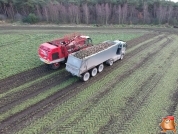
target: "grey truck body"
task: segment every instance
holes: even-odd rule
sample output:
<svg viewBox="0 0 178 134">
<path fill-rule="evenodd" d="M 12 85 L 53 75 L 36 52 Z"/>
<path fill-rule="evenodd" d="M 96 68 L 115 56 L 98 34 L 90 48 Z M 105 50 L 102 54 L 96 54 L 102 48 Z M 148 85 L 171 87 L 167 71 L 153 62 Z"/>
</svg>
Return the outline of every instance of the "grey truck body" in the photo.
<svg viewBox="0 0 178 134">
<path fill-rule="evenodd" d="M 126 48 L 126 42 L 121 41 L 117 40 L 113 41 L 107 41 L 108 43 L 112 43 L 113 45 L 97 53 L 95 53 L 89 56 L 82 59 L 75 57 L 75 53 L 69 54 L 68 59 L 66 65 L 66 70 L 71 73 L 71 74 L 75 76 L 82 77 L 82 74 L 103 63 L 107 63 L 106 64 L 111 60 L 114 62 L 122 58 L 120 57 L 123 56 L 125 54 Z"/>
</svg>

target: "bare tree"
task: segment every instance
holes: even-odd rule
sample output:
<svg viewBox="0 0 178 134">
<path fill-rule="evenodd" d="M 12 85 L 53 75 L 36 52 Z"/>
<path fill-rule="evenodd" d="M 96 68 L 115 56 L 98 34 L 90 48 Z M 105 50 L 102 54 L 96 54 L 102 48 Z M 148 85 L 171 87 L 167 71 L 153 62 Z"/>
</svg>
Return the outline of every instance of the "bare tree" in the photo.
<svg viewBox="0 0 178 134">
<path fill-rule="evenodd" d="M 60 13 L 60 17 L 58 18 L 62 21 L 60 22 L 67 23 L 68 21 L 68 16 L 67 7 L 62 4 L 61 3 L 58 7 Z"/>
<path fill-rule="evenodd" d="M 96 17 L 97 21 L 96 19 L 97 23 L 101 24 L 102 22 L 102 8 L 100 4 L 96 4 L 95 6 L 96 10 L 96 14 L 97 18 Z"/>
<path fill-rule="evenodd" d="M 122 12 L 122 10 L 121 5 L 118 5 L 118 7 L 116 11 L 116 15 L 118 19 L 117 19 L 119 24 L 121 24 Z"/>
<path fill-rule="evenodd" d="M 80 22 L 80 10 L 78 6 L 73 4 L 70 4 L 69 8 L 68 6 L 69 18 L 70 22 L 73 23 L 79 24 Z"/>
<path fill-rule="evenodd" d="M 110 9 L 111 11 L 111 9 L 108 3 L 106 3 L 105 6 L 105 23 L 107 26 L 109 18 L 111 13 Z"/>
<path fill-rule="evenodd" d="M 170 19 L 171 19 L 173 14 L 172 15 L 173 11 L 173 6 L 171 4 L 168 8 L 167 18 L 167 22 L 169 25 Z"/>
<path fill-rule="evenodd" d="M 126 3 L 125 3 L 122 8 L 122 24 L 126 23 L 127 15 L 128 4 Z"/>
<path fill-rule="evenodd" d="M 162 22 L 165 21 L 166 15 L 166 7 L 162 5 L 159 5 L 159 6 L 156 12 L 156 15 L 158 19 L 159 24 L 160 24 L 164 23 Z"/>
<path fill-rule="evenodd" d="M 145 23 L 149 23 L 150 20 L 149 15 L 148 8 L 148 4 L 145 2 L 144 1 L 143 8 L 143 22 Z"/>
<path fill-rule="evenodd" d="M 83 4 L 82 7 L 84 14 L 83 12 L 84 15 L 86 25 L 87 24 L 89 24 L 89 13 L 90 15 L 89 10 L 87 3 L 85 4 Z"/>
</svg>

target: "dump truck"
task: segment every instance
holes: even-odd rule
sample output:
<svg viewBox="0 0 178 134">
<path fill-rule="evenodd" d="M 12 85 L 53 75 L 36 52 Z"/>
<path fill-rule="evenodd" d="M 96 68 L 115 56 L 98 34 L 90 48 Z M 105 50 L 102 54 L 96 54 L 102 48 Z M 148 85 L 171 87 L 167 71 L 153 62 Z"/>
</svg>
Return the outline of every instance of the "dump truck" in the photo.
<svg viewBox="0 0 178 134">
<path fill-rule="evenodd" d="M 69 54 L 66 64 L 66 70 L 74 76 L 80 77 L 84 82 L 89 80 L 91 76 L 93 77 L 97 75 L 97 73 L 99 73 L 103 71 L 105 65 L 107 65 L 112 66 L 114 62 L 118 60 L 122 60 L 125 54 L 127 44 L 126 43 L 126 42 L 118 40 L 114 40 L 116 41 L 106 41 L 97 45 L 95 45 L 85 49 L 79 51 L 71 54 Z"/>
<path fill-rule="evenodd" d="M 67 60 L 69 54 L 80 50 L 84 48 L 86 48 L 92 46 L 92 39 L 88 36 L 82 35 L 77 33 L 73 33 L 71 34 L 65 35 L 64 37 L 50 41 L 43 43 L 39 46 L 38 53 L 40 60 L 46 64 L 49 68 L 54 70 L 59 68 L 60 67 L 60 63 L 65 63 Z"/>
</svg>

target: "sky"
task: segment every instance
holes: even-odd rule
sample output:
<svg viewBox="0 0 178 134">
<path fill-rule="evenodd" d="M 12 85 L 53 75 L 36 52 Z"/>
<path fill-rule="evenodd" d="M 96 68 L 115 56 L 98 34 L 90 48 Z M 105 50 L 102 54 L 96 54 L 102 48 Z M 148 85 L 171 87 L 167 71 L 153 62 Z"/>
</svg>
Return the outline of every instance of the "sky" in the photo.
<svg viewBox="0 0 178 134">
<path fill-rule="evenodd" d="M 178 2 L 178 0 L 172 0 L 170 1 L 177 2 Z"/>
</svg>

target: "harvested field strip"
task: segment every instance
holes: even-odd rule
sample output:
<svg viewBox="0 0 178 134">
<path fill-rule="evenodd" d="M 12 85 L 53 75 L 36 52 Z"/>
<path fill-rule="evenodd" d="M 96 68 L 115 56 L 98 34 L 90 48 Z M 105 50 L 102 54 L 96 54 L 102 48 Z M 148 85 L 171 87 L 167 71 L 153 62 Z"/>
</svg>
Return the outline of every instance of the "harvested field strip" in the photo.
<svg viewBox="0 0 178 134">
<path fill-rule="evenodd" d="M 40 78 L 37 78 L 25 83 L 18 86 L 14 88 L 13 88 L 10 90 L 5 91 L 0 94 L 0 99 L 4 98 L 2 97 L 12 96 L 10 95 L 15 94 L 19 92 L 19 91 L 23 91 L 23 90 L 31 85 L 32 85 L 41 81 L 49 78 L 53 76 L 54 75 L 55 75 L 64 71 L 64 69 L 60 69 L 62 70 L 51 72 L 50 74 L 43 76 L 42 74 Z"/>
<path fill-rule="evenodd" d="M 0 115 L 0 121 L 3 122 L 3 120 L 10 117 L 14 114 L 16 114 L 25 109 L 28 108 L 33 105 L 45 99 L 49 96 L 60 90 L 73 83 L 78 79 L 75 78 L 71 78 L 65 81 L 62 81 L 62 83 L 57 85 L 58 86 L 54 86 L 53 88 L 48 87 L 48 90 L 44 91 L 46 92 L 41 93 L 34 97 L 26 100 L 27 101 L 24 101 L 20 104 L 16 106 L 15 106 L 11 109 Z"/>
<path fill-rule="evenodd" d="M 41 65 L 41 66 L 35 68 L 24 72 L 20 73 L 16 75 L 11 76 L 4 79 L 0 80 L 1 90 L 0 88 L 0 93 L 6 92 L 11 89 L 15 88 L 24 84 L 31 81 L 40 78 L 38 77 L 42 77 L 55 71 L 51 70 L 47 70 L 46 66 L 45 65 Z"/>
<path fill-rule="evenodd" d="M 92 96 L 92 94 L 96 93 L 96 91 L 98 91 L 98 90 L 94 89 L 95 91 L 93 91 L 93 89 L 90 90 L 88 89 L 84 91 L 88 91 L 89 92 L 93 91 L 92 94 L 90 93 L 90 95 L 89 96 Z M 58 115 L 55 115 L 54 113 L 53 114 L 54 116 L 57 116 L 55 118 L 58 118 L 59 117 L 59 112 Z M 122 68 L 126 70 L 128 68 L 125 66 Z M 102 85 L 101 81 L 96 82 L 99 83 L 99 85 Z M 152 49 L 155 50 L 155 46 L 151 45 L 153 47 Z M 131 60 L 133 65 L 135 62 Z M 60 110 L 63 107 L 60 105 Z M 69 107 L 69 106 L 66 106 L 66 104 L 64 104 L 64 106 Z M 134 57 L 140 57 L 138 55 Z M 149 52 L 150 50 L 145 50 Z M 144 54 L 145 53 L 144 51 L 142 53 Z M 108 78 L 108 82 L 110 78 Z M 70 103 L 70 104 L 74 104 L 74 103 Z M 66 113 L 66 111 L 63 112 Z M 61 115 L 64 115 L 61 113 Z M 49 122 L 48 122 L 48 125 L 49 125 Z M 95 78 L 97 78 L 96 76 Z M 105 77 L 105 79 L 107 78 Z M 107 83 L 106 81 L 105 83 Z M 118 73 L 115 73 L 118 74 Z M 86 98 L 85 96 L 84 97 Z M 73 98 L 76 99 L 76 98 Z M 158 45 L 159 46 L 159 44 Z M 120 72 L 120 70 L 119 71 Z M 102 80 L 103 81 L 103 79 Z M 104 84 L 104 82 L 103 83 Z M 51 114 L 50 114 L 52 116 Z M 43 125 L 45 125 L 43 124 Z M 113 74 L 114 74 L 114 73 Z M 93 79 L 94 79 L 94 78 Z M 95 86 L 96 86 L 96 85 Z M 100 87 L 101 88 L 101 87 Z M 85 94 L 86 94 L 86 93 Z M 63 104 L 62 104 L 63 105 Z M 50 117 L 51 118 L 51 117 Z M 42 124 L 41 125 L 42 125 Z M 32 126 L 33 126 L 33 125 Z M 35 126 L 36 126 L 36 125 Z"/>
<path fill-rule="evenodd" d="M 129 44 L 129 48 L 130 48 L 136 45 L 137 44 L 141 44 L 139 43 L 144 42 L 148 40 L 153 38 L 154 37 L 159 36 L 157 35 L 161 35 L 162 34 L 154 33 L 147 33 L 149 34 L 145 34 L 137 38 L 135 38 L 131 40 L 127 41 L 128 46 Z"/>
<path fill-rule="evenodd" d="M 130 49 L 127 50 L 127 54 L 128 53 L 140 47 L 144 47 L 144 44 L 150 43 L 150 42 L 152 39 L 152 43 L 157 42 L 158 39 L 162 39 L 166 37 L 163 35 L 158 35 L 156 36 L 151 38 L 151 39 L 147 40 L 144 42 L 140 43 L 137 45 L 131 46 L 131 48 L 128 46 Z M 149 46 L 148 45 L 148 47 L 149 47 Z"/>
<path fill-rule="evenodd" d="M 168 68 L 160 81 L 155 88 L 156 89 L 149 98 L 146 105 L 144 105 L 141 109 L 129 123 L 126 130 L 123 132 L 126 133 L 130 132 L 131 129 L 132 131 L 132 133 L 135 134 L 141 133 L 146 131 L 149 134 L 154 133 L 152 132 L 159 133 L 160 133 L 161 130 L 159 126 L 159 122 L 160 124 L 161 122 L 162 117 L 167 117 L 165 116 L 170 115 L 168 111 L 171 103 L 172 103 L 170 97 L 177 89 L 177 75 L 178 75 L 177 71 L 176 71 L 178 67 L 177 62 L 178 64 L 178 58 L 174 58 L 178 56 L 178 52 L 176 49 L 176 53 L 175 53 L 173 58 L 168 60 L 171 60 L 170 64 L 167 65 L 169 65 Z M 175 123 L 176 122 L 178 121 L 176 117 Z M 173 115 L 177 115 L 177 113 L 176 113 Z M 162 72 L 161 72 L 162 74 L 164 73 Z M 146 121 L 147 123 L 144 122 Z"/>
<path fill-rule="evenodd" d="M 56 132 L 60 130 L 66 132 L 68 132 L 67 130 L 69 129 L 70 130 L 69 133 L 74 133 L 74 131 L 79 129 L 80 133 L 83 129 L 84 132 L 84 129 L 77 128 L 81 125 L 84 127 L 80 127 L 83 128 L 84 128 L 87 126 L 89 130 L 94 130 L 93 126 L 94 128 L 95 126 L 98 130 L 97 126 L 98 124 L 102 124 L 97 122 L 94 124 L 84 124 L 84 122 L 87 122 L 87 121 L 81 120 L 84 118 L 88 118 L 88 121 L 89 122 L 91 121 L 98 120 L 97 117 L 101 119 L 101 118 L 104 119 L 104 115 L 102 118 L 101 115 L 104 114 L 105 114 L 105 111 L 101 112 L 102 110 L 107 109 L 107 112 L 108 111 L 112 111 L 112 108 L 110 109 L 105 108 L 108 106 L 109 108 L 112 103 L 108 100 L 104 101 L 105 102 L 100 106 L 106 107 L 98 111 L 98 116 L 96 112 L 97 111 L 96 109 L 95 111 L 93 106 L 98 106 L 100 105 L 96 102 L 100 101 L 101 97 L 100 100 L 97 95 L 95 99 L 90 99 L 94 102 L 88 101 L 84 101 L 87 102 L 91 102 L 91 106 L 93 107 L 84 107 L 82 112 L 82 110 L 81 109 L 79 113 L 78 111 L 75 116 L 79 116 L 79 117 L 75 119 L 73 115 L 70 120 L 69 118 L 68 121 L 64 121 L 63 124 L 66 123 L 67 122 L 69 124 L 63 126 L 61 125 L 57 127 L 59 128 Z M 118 86 L 114 86 L 111 82 L 111 86 L 107 88 L 107 89 L 111 90 L 111 88 L 116 87 L 120 87 L 119 83 Z M 87 116 L 90 110 L 91 111 L 95 114 L 92 114 L 96 117 Z M 105 97 L 104 100 L 107 98 L 106 95 L 108 95 L 108 92 L 105 92 L 106 90 L 104 91 L 104 95 Z M 141 81 L 137 81 L 136 77 L 135 79 L 135 83 L 139 85 Z M 51 128 L 53 134 L 55 131 L 55 129 L 53 128 Z M 150 63 L 153 61 L 149 61 L 151 62 L 149 63 L 146 62 L 145 64 L 151 65 Z M 129 83 L 129 84 L 131 87 L 133 83 Z M 77 123 L 81 124 L 78 127 Z M 138 77 L 139 78 L 140 78 L 140 74 L 137 72 L 139 74 Z M 80 115 L 83 113 L 84 117 Z M 77 127 L 72 128 L 73 125 Z M 145 77 L 149 76 L 150 75 L 145 75 Z M 112 98 L 111 96 L 109 99 L 112 100 Z M 121 80 L 119 80 L 115 83 L 117 83 Z M 71 122 L 71 119 L 73 123 L 70 123 L 68 122 Z M 118 102 L 122 101 L 123 100 L 119 100 Z M 58 122 L 57 120 L 56 125 L 58 125 L 57 122 Z M 116 98 L 112 101 L 115 102 L 114 101 Z M 106 105 L 108 102 L 108 105 L 106 106 Z M 85 104 L 82 106 L 86 106 Z M 106 113 L 108 116 L 108 112 Z M 133 91 L 136 90 L 135 88 Z M 154 59 L 152 58 L 151 58 L 152 60 Z M 144 70 L 143 68 L 142 72 Z M 110 79 L 111 81 L 113 80 L 111 79 Z M 88 89 L 87 89 L 87 90 L 91 91 Z M 79 97 L 78 95 L 77 99 Z M 149 79 L 151 78 L 150 76 Z M 121 82 L 120 84 L 122 84 Z M 105 85 L 107 85 L 106 83 Z M 135 84 L 134 86 L 136 86 Z M 123 94 L 122 92 L 121 94 Z M 90 96 L 92 96 L 91 94 Z M 94 110 L 95 112 L 93 112 Z M 54 126 L 53 124 L 52 126 Z M 91 125 L 91 129 L 90 127 Z M 136 73 L 135 74 L 136 76 Z M 143 77 L 142 78 L 143 80 Z"/>
<path fill-rule="evenodd" d="M 26 85 L 21 86 L 15 89 L 11 90 L 14 93 L 9 92 L 9 93 L 0 98 L 0 112 L 1 114 L 6 111 L 11 109 L 15 106 L 19 104 L 27 99 L 31 99 L 30 98 L 38 95 L 38 94 L 43 92 L 47 90 L 51 87 L 58 85 L 67 79 L 68 79 L 69 74 L 68 73 L 64 71 L 64 69 L 56 73 L 55 73 L 45 76 L 44 77 L 34 81 L 29 85 L 29 83 Z"/>
</svg>

